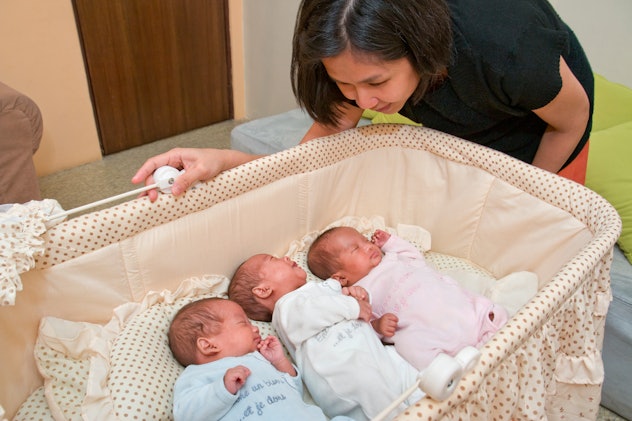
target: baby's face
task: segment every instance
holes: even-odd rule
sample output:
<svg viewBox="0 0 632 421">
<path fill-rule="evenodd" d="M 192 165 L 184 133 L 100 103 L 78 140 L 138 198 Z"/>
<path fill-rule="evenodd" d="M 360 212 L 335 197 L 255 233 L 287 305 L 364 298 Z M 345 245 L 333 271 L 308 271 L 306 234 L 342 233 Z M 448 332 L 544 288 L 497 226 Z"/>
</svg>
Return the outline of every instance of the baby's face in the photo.
<svg viewBox="0 0 632 421">
<path fill-rule="evenodd" d="M 239 304 L 228 300 L 222 300 L 221 302 L 213 304 L 221 306 L 220 310 L 223 318 L 221 331 L 215 337 L 217 341 L 222 347 L 222 357 L 233 356 L 241 356 L 256 351 L 258 345 L 261 341 L 261 337 L 258 328 L 252 324 Z"/>
<path fill-rule="evenodd" d="M 381 249 L 356 230 L 349 227 L 340 227 L 334 231 L 328 241 L 327 246 L 332 248 L 334 254 L 338 256 L 339 269 L 338 273 L 344 276 L 346 280 L 346 286 L 353 285 L 366 275 L 382 261 L 382 253 Z"/>
<path fill-rule="evenodd" d="M 257 256 L 259 268 L 259 275 L 260 279 L 265 279 L 268 284 L 272 284 L 274 289 L 280 296 L 297 289 L 306 284 L 306 272 L 292 260 L 288 257 L 283 257 L 279 258 L 271 255 L 263 254 Z"/>
</svg>

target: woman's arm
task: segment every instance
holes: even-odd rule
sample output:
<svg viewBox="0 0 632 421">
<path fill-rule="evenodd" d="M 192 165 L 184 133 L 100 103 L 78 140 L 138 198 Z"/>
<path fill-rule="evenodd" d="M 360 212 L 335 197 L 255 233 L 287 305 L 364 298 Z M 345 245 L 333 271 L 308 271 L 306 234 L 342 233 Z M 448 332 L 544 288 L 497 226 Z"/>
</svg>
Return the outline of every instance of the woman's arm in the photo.
<svg viewBox="0 0 632 421">
<path fill-rule="evenodd" d="M 140 183 L 144 181 L 146 186 L 153 183 L 153 174 L 156 169 L 166 165 L 185 170 L 183 174 L 176 178 L 171 190 L 176 197 L 198 181 L 207 181 L 224 171 L 253 160 L 262 156 L 248 154 L 240 151 L 227 149 L 205 149 L 183 148 L 175 148 L 167 152 L 148 159 L 137 172 L 132 179 L 132 183 Z M 147 194 L 152 202 L 158 198 L 157 190 L 151 190 Z"/>
<path fill-rule="evenodd" d="M 359 121 L 362 116 L 363 110 L 350 104 L 345 103 L 340 106 L 340 111 L 339 124 L 336 126 L 329 126 L 316 122 L 314 122 L 303 138 L 300 143 L 303 143 L 313 139 L 338 133 L 345 130 L 356 127 Z"/>
<path fill-rule="evenodd" d="M 560 72 L 562 79 L 562 87 L 558 94 L 548 105 L 532 111 L 548 124 L 532 164 L 538 167 L 556 173 L 560 170 L 574 150 L 585 132 L 586 126 L 589 119 L 590 107 L 588 96 L 580 83 L 570 70 L 564 59 L 560 56 Z"/>
</svg>

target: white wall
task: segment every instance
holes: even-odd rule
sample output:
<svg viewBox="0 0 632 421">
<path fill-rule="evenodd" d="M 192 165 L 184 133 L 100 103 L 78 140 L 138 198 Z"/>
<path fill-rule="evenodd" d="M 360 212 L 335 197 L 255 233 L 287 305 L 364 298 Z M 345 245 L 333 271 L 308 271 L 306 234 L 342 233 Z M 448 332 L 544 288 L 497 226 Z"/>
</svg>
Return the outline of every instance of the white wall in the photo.
<svg viewBox="0 0 632 421">
<path fill-rule="evenodd" d="M 299 0 L 243 0 L 243 15 L 244 40 L 245 116 L 250 119 L 277 114 L 298 107 L 291 90 L 290 71 L 292 40 L 295 19 L 298 10 Z"/>
<path fill-rule="evenodd" d="M 579 39 L 590 61 L 594 72 L 598 73 L 613 81 L 632 87 L 632 0 L 550 0 L 560 15 L 574 31 Z"/>
</svg>

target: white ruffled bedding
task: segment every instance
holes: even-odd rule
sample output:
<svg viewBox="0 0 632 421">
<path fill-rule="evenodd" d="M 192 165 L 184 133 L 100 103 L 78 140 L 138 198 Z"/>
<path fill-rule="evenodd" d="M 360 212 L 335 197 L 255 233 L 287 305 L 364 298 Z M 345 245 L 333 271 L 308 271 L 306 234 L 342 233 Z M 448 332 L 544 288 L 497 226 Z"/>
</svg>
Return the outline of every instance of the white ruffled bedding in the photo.
<svg viewBox="0 0 632 421">
<path fill-rule="evenodd" d="M 26 272 L 35 266 L 35 256 L 44 253 L 44 242 L 41 237 L 44 232 L 59 221 L 50 221 L 46 218 L 63 210 L 57 201 L 52 199 L 46 199 L 41 201 L 32 201 L 22 204 L 0 205 L 0 306 L 15 305 L 16 293 L 22 290 L 22 285 L 20 274 Z"/>
</svg>

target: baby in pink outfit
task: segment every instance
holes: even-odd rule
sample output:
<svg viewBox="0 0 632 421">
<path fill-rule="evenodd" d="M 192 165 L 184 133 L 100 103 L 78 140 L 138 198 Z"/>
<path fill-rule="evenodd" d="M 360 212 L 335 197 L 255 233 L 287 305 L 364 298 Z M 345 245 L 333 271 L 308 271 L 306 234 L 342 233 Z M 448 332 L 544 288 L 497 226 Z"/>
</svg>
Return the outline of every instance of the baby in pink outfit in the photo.
<svg viewBox="0 0 632 421">
<path fill-rule="evenodd" d="M 336 227 L 322 233 L 312 244 L 308 253 L 308 266 L 312 273 L 322 279 L 332 278 L 340 282 L 346 293 L 361 299 L 363 294 L 369 294 L 373 315 L 372 325 L 386 343 L 393 343 L 400 354 L 419 370 L 425 369 L 440 352 L 454 356 L 467 345 L 481 347 L 509 319 L 505 309 L 482 295 L 476 294 L 460 286 L 456 281 L 432 268 L 417 249 L 407 241 L 378 229 L 369 240 L 352 227 Z"/>
</svg>

